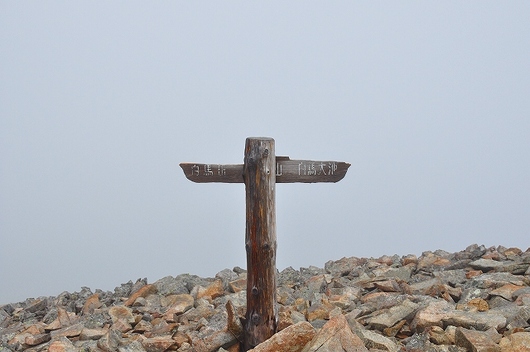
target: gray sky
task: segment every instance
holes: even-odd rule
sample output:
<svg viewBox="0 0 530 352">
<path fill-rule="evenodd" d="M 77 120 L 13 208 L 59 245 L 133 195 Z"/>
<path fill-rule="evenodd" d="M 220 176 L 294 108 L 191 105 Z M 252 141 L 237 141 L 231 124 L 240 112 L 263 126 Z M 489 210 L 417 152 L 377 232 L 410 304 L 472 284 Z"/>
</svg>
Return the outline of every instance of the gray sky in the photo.
<svg viewBox="0 0 530 352">
<path fill-rule="evenodd" d="M 242 163 L 246 136 L 264 136 L 276 139 L 276 154 L 298 159 L 337 160 L 352 163 L 346 178 L 336 184 L 280 184 L 277 188 L 277 268 L 319 266 L 345 256 L 372 257 L 437 250 L 460 251 L 470 244 L 515 246 L 525 250 L 530 246 L 530 1 L 286 2 L 93 2 L 35 2 L 1 1 L 0 14 L 0 304 L 79 290 L 83 286 L 111 290 L 127 281 L 147 277 L 149 282 L 184 273 L 211 276 L 224 268 L 245 267 L 245 193 L 243 184 L 196 184 L 185 179 L 178 162 Z"/>
</svg>

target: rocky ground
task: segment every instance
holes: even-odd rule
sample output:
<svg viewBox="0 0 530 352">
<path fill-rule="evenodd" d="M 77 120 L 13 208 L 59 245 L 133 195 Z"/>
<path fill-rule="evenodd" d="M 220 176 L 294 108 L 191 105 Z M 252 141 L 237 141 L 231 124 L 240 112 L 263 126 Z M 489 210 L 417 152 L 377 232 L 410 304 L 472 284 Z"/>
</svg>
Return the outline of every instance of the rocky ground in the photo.
<svg viewBox="0 0 530 352">
<path fill-rule="evenodd" d="M 277 298 L 279 311 L 279 332 L 252 351 L 321 351 L 530 351 L 530 250 L 472 245 L 460 252 L 450 253 L 443 251 L 425 252 L 420 256 L 384 256 L 380 258 L 347 258 L 327 262 L 324 268 L 311 267 L 298 270 L 288 268 L 278 274 Z M 244 316 L 246 303 L 246 272 L 239 268 L 221 270 L 214 278 L 202 278 L 188 274 L 163 278 L 151 284 L 144 280 L 123 284 L 112 292 L 92 291 L 87 287 L 76 293 L 65 292 L 56 297 L 42 297 L 0 306 L 0 351 L 191 351 L 240 351 L 242 328 L 239 318 Z"/>
</svg>

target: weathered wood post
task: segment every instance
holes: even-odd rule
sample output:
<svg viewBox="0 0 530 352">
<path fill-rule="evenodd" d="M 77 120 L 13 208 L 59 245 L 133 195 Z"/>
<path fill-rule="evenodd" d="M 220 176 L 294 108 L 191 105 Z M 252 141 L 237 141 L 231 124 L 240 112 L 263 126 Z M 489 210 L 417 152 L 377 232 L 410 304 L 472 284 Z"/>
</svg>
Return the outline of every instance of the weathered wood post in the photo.
<svg viewBox="0 0 530 352">
<path fill-rule="evenodd" d="M 211 182 L 234 183 L 245 183 L 246 191 L 246 219 L 245 242 L 247 257 L 247 309 L 245 318 L 243 351 L 247 351 L 272 336 L 277 331 L 276 276 L 276 228 L 275 205 L 275 188 L 277 183 L 297 183 L 338 182 L 345 176 L 350 164 L 345 162 L 330 161 L 292 160 L 288 157 L 275 155 L 275 144 L 273 138 L 246 138 L 244 164 L 218 164 L 184 163 L 180 164 L 187 178 L 193 182 L 204 183 Z"/>
<path fill-rule="evenodd" d="M 245 147 L 244 172 L 243 176 L 246 189 L 246 224 L 245 243 L 247 259 L 247 307 L 245 325 L 244 351 L 250 349 L 269 338 L 276 332 L 277 326 L 276 293 L 276 226 L 275 203 L 275 182 L 276 178 L 274 140 L 270 138 L 247 138 Z"/>
</svg>

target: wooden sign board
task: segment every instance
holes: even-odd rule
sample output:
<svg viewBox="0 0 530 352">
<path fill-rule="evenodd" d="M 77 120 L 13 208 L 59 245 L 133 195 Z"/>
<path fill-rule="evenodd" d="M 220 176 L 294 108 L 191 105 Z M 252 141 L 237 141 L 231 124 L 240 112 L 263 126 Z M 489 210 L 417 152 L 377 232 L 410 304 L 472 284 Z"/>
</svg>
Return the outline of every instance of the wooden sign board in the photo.
<svg viewBox="0 0 530 352">
<path fill-rule="evenodd" d="M 331 161 L 292 160 L 288 157 L 282 156 L 276 156 L 275 170 L 271 170 L 276 176 L 275 183 L 306 183 L 329 182 L 338 182 L 345 176 L 350 164 L 345 162 Z M 244 168 L 244 164 L 212 164 L 190 163 L 179 163 L 186 177 L 191 181 L 199 183 L 219 182 L 220 183 L 244 183 L 243 174 Z"/>
<path fill-rule="evenodd" d="M 271 337 L 277 330 L 278 312 L 276 306 L 276 229 L 275 206 L 275 183 L 298 183 L 337 182 L 344 178 L 350 164 L 345 162 L 331 161 L 292 160 L 288 157 L 275 156 L 275 144 L 273 138 L 246 138 L 244 164 L 223 164 L 181 163 L 180 165 L 188 179 L 198 183 L 218 182 L 223 183 L 244 183 L 246 190 L 246 217 L 245 246 L 247 254 L 247 307 L 244 326 L 244 339 L 242 348 L 245 352 Z"/>
</svg>

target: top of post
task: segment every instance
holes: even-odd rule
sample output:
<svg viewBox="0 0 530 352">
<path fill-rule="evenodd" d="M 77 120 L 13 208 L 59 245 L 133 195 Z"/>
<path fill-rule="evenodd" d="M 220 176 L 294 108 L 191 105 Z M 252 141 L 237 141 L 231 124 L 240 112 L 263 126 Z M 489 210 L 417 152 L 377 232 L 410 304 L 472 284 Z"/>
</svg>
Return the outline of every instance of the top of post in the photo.
<svg viewBox="0 0 530 352">
<path fill-rule="evenodd" d="M 271 140 L 273 141 L 274 139 L 270 137 L 247 137 L 246 140 Z"/>
</svg>

